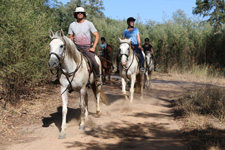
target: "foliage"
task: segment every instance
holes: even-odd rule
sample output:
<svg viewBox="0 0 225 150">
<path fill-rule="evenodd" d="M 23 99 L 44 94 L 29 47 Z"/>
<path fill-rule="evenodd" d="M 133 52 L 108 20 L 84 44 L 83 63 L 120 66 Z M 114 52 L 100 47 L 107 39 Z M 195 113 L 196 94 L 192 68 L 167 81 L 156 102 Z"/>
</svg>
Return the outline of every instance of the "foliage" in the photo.
<svg viewBox="0 0 225 150">
<path fill-rule="evenodd" d="M 210 18 L 206 21 L 209 22 L 210 22 L 211 25 L 218 26 L 225 23 L 225 1 L 223 0 L 196 0 L 196 6 L 193 11 L 194 14 L 199 14 L 204 16 L 202 17 L 208 17 Z"/>
<path fill-rule="evenodd" d="M 51 25 L 52 18 L 46 13 L 48 10 L 48 6 L 44 5 L 45 0 L 2 0 L 0 7 L 0 16 L 1 14 L 0 23 L 1 44 L 0 59 L 0 78 L 2 81 L 4 86 L 6 98 L 9 101 L 13 104 L 17 103 L 17 101 L 21 95 L 29 93 L 31 87 L 45 79 L 47 71 L 47 64 L 46 59 L 48 55 L 48 47 L 46 44 L 48 41 L 48 31 Z"/>
<path fill-rule="evenodd" d="M 32 87 L 46 80 L 48 73 L 47 63 L 48 59 L 48 44 L 50 40 L 48 36 L 49 29 L 52 28 L 54 31 L 62 29 L 67 33 L 69 25 L 75 20 L 73 14 L 74 10 L 78 6 L 84 7 L 88 14 L 87 19 L 93 22 L 98 31 L 100 36 L 104 36 L 109 44 L 113 45 L 114 50 L 113 53 L 115 61 L 119 45 L 118 37 L 122 37 L 122 33 L 127 27 L 126 20 L 117 20 L 105 17 L 103 12 L 104 8 L 102 0 L 72 0 L 64 5 L 56 0 L 1 0 L 0 10 L 0 34 L 2 35 L 0 39 L 1 48 L 0 55 L 0 77 L 1 81 L 4 85 L 4 91 L 8 102 L 17 103 L 21 95 L 29 93 Z M 191 69 L 193 65 L 199 65 L 203 64 L 215 66 L 216 68 L 225 67 L 225 53 L 224 49 L 225 37 L 225 26 L 221 24 L 220 28 L 214 28 L 209 24 L 202 24 L 201 21 L 188 18 L 182 10 L 178 10 L 174 13 L 172 18 L 162 23 L 157 23 L 149 19 L 146 23 L 141 22 L 140 15 L 135 24 L 139 30 L 142 43 L 143 45 L 145 37 L 149 38 L 155 52 L 156 57 L 158 60 L 159 67 L 162 72 L 167 72 L 172 68 L 177 68 L 181 70 L 186 70 Z"/>
</svg>

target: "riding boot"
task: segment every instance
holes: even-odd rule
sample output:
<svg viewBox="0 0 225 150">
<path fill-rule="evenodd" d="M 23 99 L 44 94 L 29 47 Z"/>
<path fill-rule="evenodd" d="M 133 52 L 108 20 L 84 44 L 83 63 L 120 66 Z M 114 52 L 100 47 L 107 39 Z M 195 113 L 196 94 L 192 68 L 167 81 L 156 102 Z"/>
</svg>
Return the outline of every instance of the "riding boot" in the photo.
<svg viewBox="0 0 225 150">
<path fill-rule="evenodd" d="M 117 69 L 115 73 L 119 73 L 119 66 L 117 66 Z"/>
<path fill-rule="evenodd" d="M 115 73 L 119 73 L 119 56 L 117 54 L 116 65 L 117 65 L 117 69 Z"/>
<path fill-rule="evenodd" d="M 140 73 L 143 74 L 145 73 L 145 71 L 144 67 L 141 67 L 140 69 Z"/>
<path fill-rule="evenodd" d="M 158 70 L 156 68 L 156 60 L 154 63 L 154 71 L 157 72 Z"/>
</svg>

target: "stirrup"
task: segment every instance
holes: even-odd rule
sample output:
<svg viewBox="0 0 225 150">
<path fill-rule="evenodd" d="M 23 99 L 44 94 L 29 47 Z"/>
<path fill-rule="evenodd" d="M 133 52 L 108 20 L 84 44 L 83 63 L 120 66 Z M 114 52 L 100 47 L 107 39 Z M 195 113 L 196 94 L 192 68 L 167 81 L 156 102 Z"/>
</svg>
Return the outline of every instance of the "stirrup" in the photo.
<svg viewBox="0 0 225 150">
<path fill-rule="evenodd" d="M 98 86 L 102 85 L 100 77 L 102 76 L 99 75 L 98 74 L 95 80 L 96 87 L 97 86 Z"/>
<path fill-rule="evenodd" d="M 140 73 L 143 74 L 144 74 L 145 70 L 142 66 L 140 69 Z"/>
</svg>

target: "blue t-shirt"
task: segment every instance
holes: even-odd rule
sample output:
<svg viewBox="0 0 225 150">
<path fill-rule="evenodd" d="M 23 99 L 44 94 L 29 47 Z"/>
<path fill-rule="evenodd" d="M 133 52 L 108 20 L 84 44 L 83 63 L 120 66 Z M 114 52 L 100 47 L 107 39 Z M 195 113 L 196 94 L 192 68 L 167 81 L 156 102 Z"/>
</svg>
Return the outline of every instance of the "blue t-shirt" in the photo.
<svg viewBox="0 0 225 150">
<path fill-rule="evenodd" d="M 135 26 L 132 31 L 130 31 L 127 29 L 125 29 L 123 33 L 123 37 L 127 38 L 125 39 L 130 39 L 131 37 L 131 44 L 133 45 L 137 45 L 138 44 L 137 35 L 138 33 L 139 35 L 139 31 L 137 27 L 136 29 Z"/>
<path fill-rule="evenodd" d="M 99 45 L 101 48 L 106 48 L 107 47 L 107 43 L 105 42 L 104 46 L 101 42 Z"/>
<path fill-rule="evenodd" d="M 104 50 L 107 46 L 107 43 L 105 42 L 104 46 L 101 42 L 99 45 L 101 47 L 100 54 L 102 57 L 104 54 Z"/>
</svg>

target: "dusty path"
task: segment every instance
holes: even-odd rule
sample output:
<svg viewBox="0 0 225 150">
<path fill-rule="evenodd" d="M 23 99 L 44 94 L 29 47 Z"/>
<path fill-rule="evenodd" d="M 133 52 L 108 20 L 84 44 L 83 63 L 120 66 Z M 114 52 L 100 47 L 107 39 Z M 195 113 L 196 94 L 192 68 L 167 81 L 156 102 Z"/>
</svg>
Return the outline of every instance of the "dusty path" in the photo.
<svg viewBox="0 0 225 150">
<path fill-rule="evenodd" d="M 115 150 L 120 149 L 131 150 L 170 150 L 181 150 L 186 149 L 185 142 L 179 137 L 180 131 L 179 124 L 174 120 L 173 107 L 174 97 L 178 96 L 184 89 L 191 85 L 180 82 L 167 82 L 154 79 L 151 92 L 145 89 L 144 94 L 144 99 L 140 101 L 139 99 L 139 95 L 135 93 L 133 104 L 123 99 L 120 86 L 121 86 L 120 82 L 114 79 L 110 85 L 104 85 L 103 88 L 109 99 L 109 105 L 101 104 L 102 114 L 100 118 L 97 118 L 95 111 L 95 104 L 92 93 L 89 89 L 89 118 L 87 121 L 85 131 L 80 131 L 78 128 L 79 117 L 80 113 L 78 95 L 77 93 L 70 94 L 69 101 L 69 110 L 67 120 L 67 132 L 66 139 L 62 140 L 58 139 L 59 131 L 61 123 L 61 100 L 58 93 L 59 87 L 52 91 L 50 96 L 47 97 L 52 104 L 48 102 L 46 109 L 46 113 L 43 109 L 43 116 L 38 118 L 38 123 L 31 126 L 17 128 L 25 137 L 12 146 L 7 147 L 8 150 L 64 150 L 68 149 L 87 150 Z"/>
</svg>

